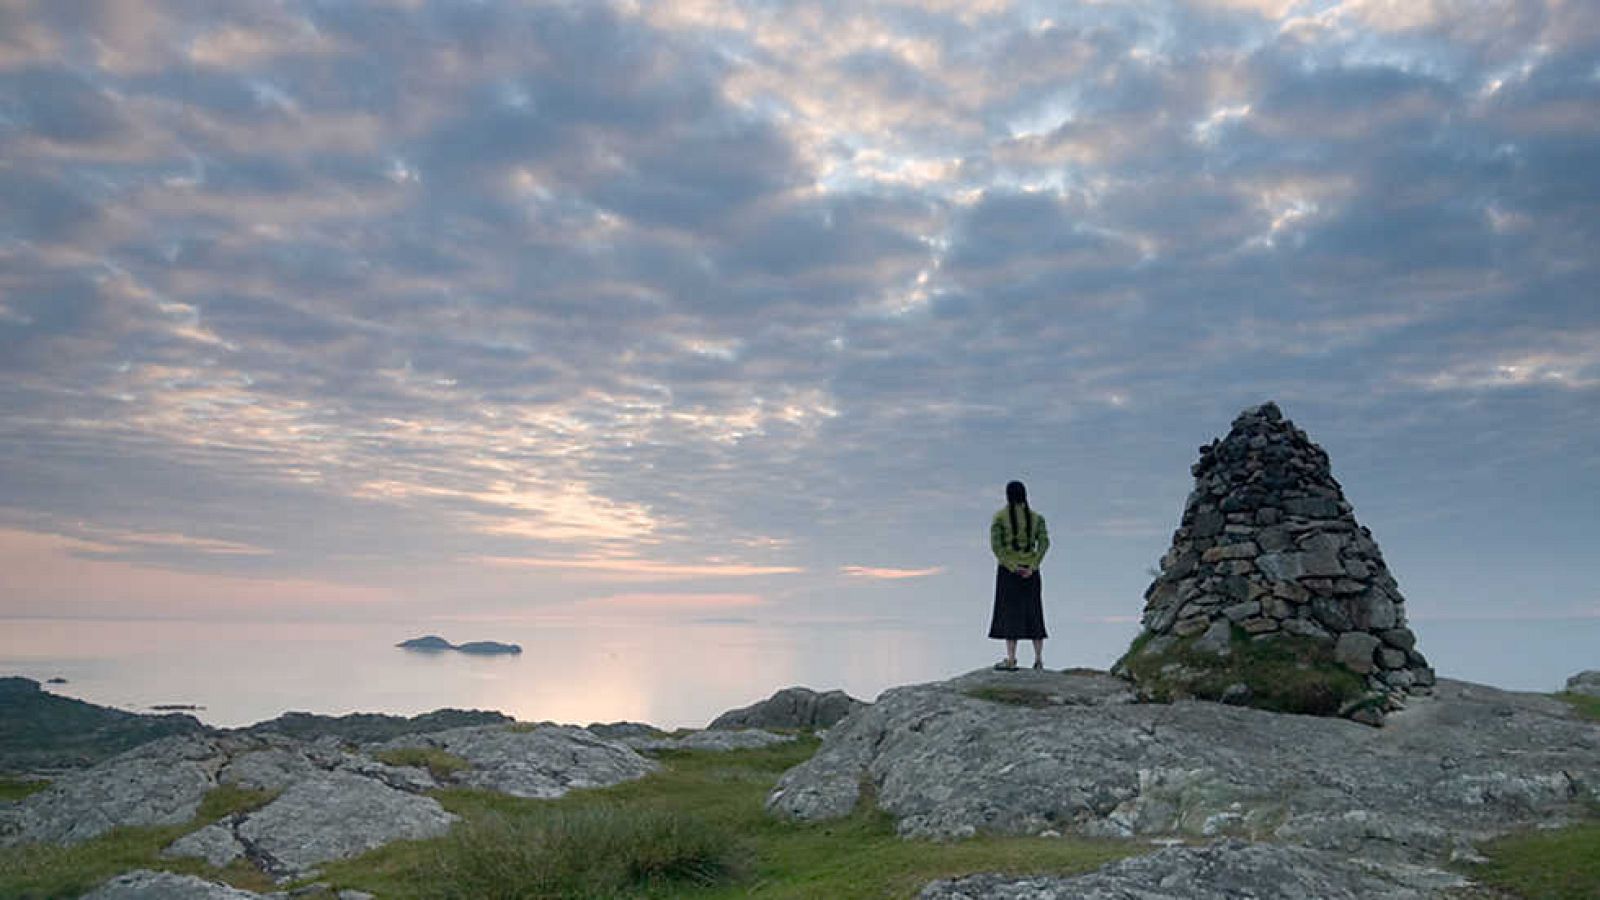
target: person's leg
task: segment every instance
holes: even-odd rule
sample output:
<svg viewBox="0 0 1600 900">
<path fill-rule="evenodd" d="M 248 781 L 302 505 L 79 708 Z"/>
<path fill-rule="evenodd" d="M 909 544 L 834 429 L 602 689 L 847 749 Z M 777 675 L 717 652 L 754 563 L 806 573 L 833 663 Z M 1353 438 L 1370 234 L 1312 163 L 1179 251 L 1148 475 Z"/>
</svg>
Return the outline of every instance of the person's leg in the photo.
<svg viewBox="0 0 1600 900">
<path fill-rule="evenodd" d="M 1032 641 L 1035 667 L 1042 667 L 1042 651 L 1043 639 L 1035 637 Z"/>
<path fill-rule="evenodd" d="M 1017 639 L 1005 639 L 1006 649 L 1006 661 L 1013 664 L 1016 662 L 1016 657 Z"/>
</svg>

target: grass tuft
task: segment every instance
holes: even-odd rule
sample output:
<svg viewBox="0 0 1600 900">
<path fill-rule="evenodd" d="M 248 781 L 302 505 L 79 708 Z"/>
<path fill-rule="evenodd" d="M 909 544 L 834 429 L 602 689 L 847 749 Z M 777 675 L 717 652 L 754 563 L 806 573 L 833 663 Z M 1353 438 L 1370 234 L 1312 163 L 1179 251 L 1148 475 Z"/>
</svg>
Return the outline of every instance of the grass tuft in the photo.
<svg viewBox="0 0 1600 900">
<path fill-rule="evenodd" d="M 381 751 L 373 755 L 380 762 L 393 766 L 425 768 L 437 781 L 449 781 L 456 773 L 470 769 L 471 765 L 467 760 L 438 748 L 430 747 L 408 747 Z"/>
<path fill-rule="evenodd" d="M 431 887 L 423 896 L 462 897 L 505 896 L 509 887 L 516 896 L 590 898 L 625 896 L 652 889 L 667 890 L 678 887 L 702 887 L 732 878 L 746 862 L 731 833 L 694 816 L 666 810 L 633 811 L 620 806 L 557 809 L 549 815 L 534 817 L 499 812 L 476 819 L 437 846 L 427 866 Z"/>
<path fill-rule="evenodd" d="M 1002 704 L 1036 709 L 1045 708 L 1058 704 L 1052 701 L 1049 695 L 1041 692 L 1020 687 L 998 686 L 980 686 L 963 691 L 966 695 L 973 698 Z"/>
<path fill-rule="evenodd" d="M 1244 705 L 1273 711 L 1328 716 L 1336 715 L 1341 707 L 1368 694 L 1363 679 L 1336 661 L 1331 644 L 1296 635 L 1281 635 L 1268 641 L 1253 640 L 1241 629 L 1234 627 L 1228 657 L 1218 657 L 1192 649 L 1199 636 L 1183 637 L 1162 653 L 1142 653 L 1149 635 L 1141 635 L 1118 664 L 1131 674 L 1141 690 L 1159 703 L 1189 697 L 1219 701 L 1229 686 L 1242 683 L 1250 689 Z"/>
<path fill-rule="evenodd" d="M 23 779 L 0 777 L 0 803 L 19 801 L 33 794 L 47 789 L 51 783 L 47 780 L 37 779 Z"/>
<path fill-rule="evenodd" d="M 1600 697 L 1572 692 L 1565 691 L 1555 694 L 1558 698 L 1568 703 L 1583 717 L 1591 720 L 1600 721 Z"/>
<path fill-rule="evenodd" d="M 1479 882 L 1508 892 L 1522 900 L 1592 900 L 1600 895 L 1600 822 L 1591 821 L 1564 828 L 1529 832 L 1499 839 L 1481 848 L 1490 861 L 1468 869 L 1470 877 Z"/>
<path fill-rule="evenodd" d="M 249 789 L 230 784 L 222 784 L 209 791 L 200 804 L 195 821 L 201 824 L 209 824 L 235 814 L 253 811 L 267 805 L 279 795 L 282 791 Z"/>
</svg>

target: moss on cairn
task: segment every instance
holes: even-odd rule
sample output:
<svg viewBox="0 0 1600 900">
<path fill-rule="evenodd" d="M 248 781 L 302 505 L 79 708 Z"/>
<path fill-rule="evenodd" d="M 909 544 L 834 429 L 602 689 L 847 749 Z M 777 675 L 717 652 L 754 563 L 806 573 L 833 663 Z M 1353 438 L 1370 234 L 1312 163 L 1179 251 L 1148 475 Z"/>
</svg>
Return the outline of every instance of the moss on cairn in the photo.
<svg viewBox="0 0 1600 900">
<path fill-rule="evenodd" d="M 1197 698 L 1281 712 L 1326 716 L 1359 716 L 1362 709 L 1382 706 L 1384 695 L 1369 693 L 1364 679 L 1336 661 L 1329 643 L 1284 633 L 1255 639 L 1236 625 L 1230 629 L 1225 646 L 1204 634 L 1182 637 L 1141 634 L 1111 671 L 1133 679 L 1143 700 L 1158 702 Z"/>
</svg>

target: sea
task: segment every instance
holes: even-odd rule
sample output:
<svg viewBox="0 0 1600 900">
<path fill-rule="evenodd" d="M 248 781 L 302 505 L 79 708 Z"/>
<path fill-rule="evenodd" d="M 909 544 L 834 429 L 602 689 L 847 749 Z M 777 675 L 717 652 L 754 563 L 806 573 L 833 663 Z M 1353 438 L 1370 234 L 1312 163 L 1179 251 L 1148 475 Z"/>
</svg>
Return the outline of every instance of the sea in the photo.
<svg viewBox="0 0 1600 900">
<path fill-rule="evenodd" d="M 178 706 L 214 727 L 239 727 L 295 710 L 330 715 L 369 711 L 409 716 L 444 707 L 501 711 L 521 721 L 572 723 L 638 721 L 664 728 L 702 727 L 722 711 L 756 702 L 787 686 L 842 690 L 867 701 L 893 686 L 943 679 L 993 663 L 1001 654 L 1000 643 L 984 638 L 984 622 L 764 622 L 735 620 L 674 623 L 579 621 L 493 623 L 362 623 L 32 619 L 0 619 L 0 674 L 35 678 L 56 694 L 139 713 Z M 1600 667 L 1600 618 L 1573 619 L 1412 621 L 1422 649 L 1440 675 L 1514 690 L 1546 692 L 1560 690 L 1569 674 Z M 1045 660 L 1050 667 L 1109 667 L 1138 630 L 1134 621 L 1054 621 Z M 403 650 L 395 644 L 431 632 L 452 641 L 491 640 L 520 644 L 520 655 L 488 657 Z"/>
</svg>

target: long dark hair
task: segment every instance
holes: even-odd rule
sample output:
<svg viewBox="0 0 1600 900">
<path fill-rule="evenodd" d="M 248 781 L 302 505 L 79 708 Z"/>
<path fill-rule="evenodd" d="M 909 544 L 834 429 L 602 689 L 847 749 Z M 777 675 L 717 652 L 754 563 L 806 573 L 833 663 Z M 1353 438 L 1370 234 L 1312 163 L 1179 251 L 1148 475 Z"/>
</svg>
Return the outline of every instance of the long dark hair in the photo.
<svg viewBox="0 0 1600 900">
<path fill-rule="evenodd" d="M 1006 485 L 1007 509 L 1011 532 L 1012 549 L 1018 551 L 1032 547 L 1034 542 L 1033 519 L 1027 500 L 1026 488 L 1022 482 L 1013 480 Z M 1018 505 L 1023 509 L 1027 536 L 1024 544 L 1018 544 L 1019 530 L 1016 517 Z"/>
</svg>

